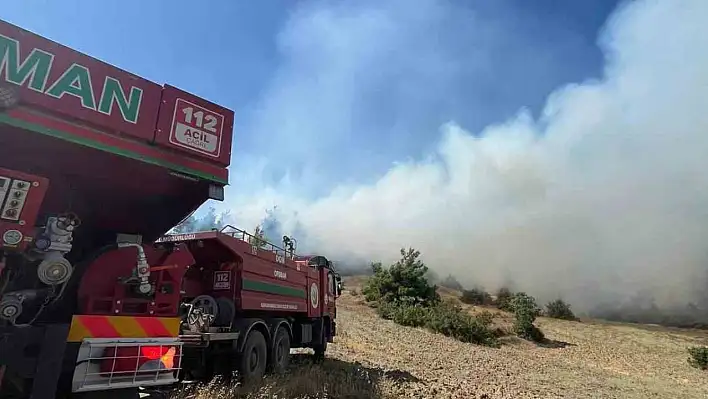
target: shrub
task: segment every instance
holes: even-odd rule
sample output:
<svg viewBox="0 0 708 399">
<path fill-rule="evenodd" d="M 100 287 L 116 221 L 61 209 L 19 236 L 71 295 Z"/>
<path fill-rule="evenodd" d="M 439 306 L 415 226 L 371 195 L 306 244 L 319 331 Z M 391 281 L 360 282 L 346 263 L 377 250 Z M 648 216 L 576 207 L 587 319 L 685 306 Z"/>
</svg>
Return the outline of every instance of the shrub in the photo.
<svg viewBox="0 0 708 399">
<path fill-rule="evenodd" d="M 484 310 L 485 311 L 478 312 L 474 317 L 485 324 L 486 325 L 490 325 L 493 321 L 493 320 L 495 316 L 496 315 L 488 311 Z"/>
<path fill-rule="evenodd" d="M 511 301 L 511 306 L 515 314 L 514 329 L 515 333 L 521 338 L 538 342 L 542 341 L 545 338 L 543 332 L 534 325 L 535 318 L 539 315 L 541 311 L 534 298 L 522 292 L 521 292 L 514 295 Z"/>
<path fill-rule="evenodd" d="M 389 320 L 393 320 L 395 313 L 397 309 L 397 305 L 393 303 L 389 302 L 377 302 L 375 306 L 377 314 L 384 319 Z"/>
<path fill-rule="evenodd" d="M 426 327 L 433 331 L 456 339 L 465 342 L 491 346 L 498 346 L 495 333 L 490 328 L 491 318 L 476 318 L 464 311 L 457 305 L 450 301 L 446 301 L 437 304 L 430 309 Z"/>
<path fill-rule="evenodd" d="M 512 303 L 512 299 L 514 295 L 508 288 L 502 287 L 497 291 L 496 296 L 496 305 L 499 309 L 510 312 L 513 312 Z"/>
<path fill-rule="evenodd" d="M 708 347 L 693 347 L 688 349 L 689 355 L 688 361 L 691 366 L 698 368 L 702 370 L 708 370 Z"/>
<path fill-rule="evenodd" d="M 457 305 L 452 302 L 446 301 L 428 307 L 420 305 L 404 304 L 406 303 L 380 302 L 377 306 L 377 313 L 383 318 L 404 326 L 415 327 L 424 327 L 434 332 L 448 336 L 464 342 L 490 346 L 498 346 L 497 332 L 490 328 L 493 316 L 489 314 L 483 314 L 479 317 L 474 317 L 467 313 Z"/>
<path fill-rule="evenodd" d="M 489 328 L 493 316 L 486 314 L 479 318 L 475 318 L 450 301 L 441 303 L 435 286 L 428 283 L 428 268 L 417 259 L 420 253 L 412 249 L 401 249 L 402 258 L 389 268 L 385 268 L 379 263 L 372 263 L 373 276 L 369 278 L 362 291 L 369 303 L 381 317 L 401 325 L 415 327 L 425 327 L 435 332 L 466 342 L 492 346 L 498 345 L 496 332 Z"/>
<path fill-rule="evenodd" d="M 514 294 L 511 300 L 511 306 L 514 312 L 514 313 L 523 312 L 528 312 L 534 316 L 534 319 L 542 314 L 542 309 L 538 305 L 536 299 L 532 296 L 529 295 L 524 292 L 519 292 Z"/>
<path fill-rule="evenodd" d="M 469 290 L 463 290 L 460 300 L 464 303 L 474 305 L 487 305 L 492 303 L 492 298 L 490 294 L 480 288 L 473 288 Z"/>
<path fill-rule="evenodd" d="M 411 327 L 423 327 L 428 324 L 429 316 L 429 309 L 419 305 L 413 305 L 411 306 L 403 305 L 396 308 L 393 314 L 393 321 L 398 324 Z"/>
<path fill-rule="evenodd" d="M 366 300 L 370 302 L 374 302 L 382 299 L 384 293 L 387 289 L 391 279 L 388 269 L 385 269 L 380 262 L 372 262 L 371 267 L 373 275 L 367 279 L 365 284 L 362 289 L 362 293 L 364 294 Z"/>
<path fill-rule="evenodd" d="M 546 304 L 546 316 L 553 318 L 567 320 L 578 320 L 572 311 L 570 305 L 559 298 L 553 301 Z"/>
<path fill-rule="evenodd" d="M 402 258 L 388 268 L 384 268 L 380 263 L 372 263 L 373 276 L 368 279 L 362 291 L 369 302 L 379 301 L 401 303 L 413 303 L 427 306 L 436 303 L 439 299 L 435 285 L 429 284 L 426 275 L 428 271 L 427 266 L 418 259 L 420 252 L 410 248 L 408 250 L 402 249 L 400 251 Z"/>
</svg>

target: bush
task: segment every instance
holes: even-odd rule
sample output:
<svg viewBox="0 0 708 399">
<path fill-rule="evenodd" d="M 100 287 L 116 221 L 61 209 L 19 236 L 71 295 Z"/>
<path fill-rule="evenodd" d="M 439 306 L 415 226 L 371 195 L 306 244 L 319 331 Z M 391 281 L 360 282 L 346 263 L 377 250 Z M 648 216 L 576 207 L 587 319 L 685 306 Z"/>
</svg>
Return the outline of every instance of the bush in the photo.
<svg viewBox="0 0 708 399">
<path fill-rule="evenodd" d="M 541 311 L 534 298 L 522 292 L 521 292 L 514 295 L 511 301 L 511 306 L 515 314 L 514 329 L 515 333 L 521 338 L 537 342 L 541 342 L 544 338 L 543 332 L 534 325 L 535 318 L 539 315 Z"/>
<path fill-rule="evenodd" d="M 474 305 L 487 305 L 493 303 L 492 298 L 490 294 L 480 288 L 473 288 L 469 290 L 463 290 L 460 300 L 464 303 Z"/>
<path fill-rule="evenodd" d="M 533 315 L 534 319 L 542 314 L 542 309 L 539 307 L 535 298 L 529 295 L 524 292 L 518 292 L 513 295 L 511 302 L 511 306 L 514 312 L 514 313 L 523 312 L 527 312 Z"/>
<path fill-rule="evenodd" d="M 377 302 L 375 306 L 377 314 L 384 319 L 389 320 L 393 320 L 395 312 L 397 311 L 397 305 L 393 303 L 389 302 Z"/>
<path fill-rule="evenodd" d="M 498 346 L 497 332 L 490 328 L 493 316 L 489 314 L 483 314 L 479 317 L 474 317 L 467 313 L 458 306 L 451 302 L 441 302 L 429 307 L 411 304 L 387 302 L 378 302 L 376 309 L 378 314 L 383 318 L 404 326 L 415 327 L 424 327 L 434 332 L 448 336 L 464 342 L 490 346 Z"/>
<path fill-rule="evenodd" d="M 493 321 L 495 314 L 492 313 L 488 311 L 484 310 L 485 311 L 478 312 L 474 317 L 486 325 L 490 325 Z"/>
<path fill-rule="evenodd" d="M 498 345 L 495 332 L 489 328 L 492 318 L 491 314 L 476 318 L 464 311 L 457 305 L 452 302 L 441 302 L 435 286 L 428 283 L 428 268 L 417 259 L 420 253 L 412 249 L 401 249 L 402 259 L 387 269 L 379 263 L 372 263 L 373 276 L 369 278 L 362 291 L 369 303 L 381 317 L 401 325 L 415 327 L 425 327 L 435 332 L 466 342 L 492 346 Z"/>
<path fill-rule="evenodd" d="M 426 325 L 428 318 L 428 308 L 418 304 L 402 302 L 392 302 L 380 301 L 375 304 L 378 315 L 387 320 L 391 320 L 398 324 L 413 327 L 422 327 Z"/>
<path fill-rule="evenodd" d="M 426 327 L 433 331 L 456 339 L 460 341 L 490 346 L 498 346 L 495 333 L 490 328 L 491 318 L 476 318 L 464 311 L 457 305 L 452 302 L 446 301 L 436 305 L 430 309 Z"/>
<path fill-rule="evenodd" d="M 689 355 L 688 361 L 691 366 L 698 368 L 702 370 L 708 370 L 708 347 L 693 347 L 688 349 Z"/>
<path fill-rule="evenodd" d="M 403 305 L 396 308 L 393 314 L 393 321 L 398 324 L 411 327 L 423 327 L 428 324 L 429 316 L 429 308 L 418 305 L 407 306 Z"/>
<path fill-rule="evenodd" d="M 373 275 L 367 279 L 365 284 L 362 289 L 362 293 L 365 297 L 366 301 L 373 302 L 380 300 L 387 288 L 386 285 L 390 283 L 391 278 L 388 269 L 385 269 L 380 262 L 372 262 L 371 267 Z"/>
<path fill-rule="evenodd" d="M 402 258 L 392 266 L 385 268 L 379 263 L 372 263 L 373 276 L 368 279 L 362 291 L 367 301 L 371 302 L 378 301 L 400 303 L 418 304 L 426 306 L 431 305 L 440 300 L 436 291 L 437 286 L 429 284 L 427 277 L 428 267 L 418 259 L 420 252 L 411 248 L 407 250 L 401 249 Z"/>
<path fill-rule="evenodd" d="M 496 296 L 496 305 L 499 309 L 510 312 L 513 312 L 512 301 L 514 295 L 507 287 L 502 287 L 497 291 Z"/>
<path fill-rule="evenodd" d="M 553 318 L 567 320 L 578 320 L 572 311 L 570 305 L 559 298 L 553 301 L 546 304 L 546 316 Z"/>
</svg>

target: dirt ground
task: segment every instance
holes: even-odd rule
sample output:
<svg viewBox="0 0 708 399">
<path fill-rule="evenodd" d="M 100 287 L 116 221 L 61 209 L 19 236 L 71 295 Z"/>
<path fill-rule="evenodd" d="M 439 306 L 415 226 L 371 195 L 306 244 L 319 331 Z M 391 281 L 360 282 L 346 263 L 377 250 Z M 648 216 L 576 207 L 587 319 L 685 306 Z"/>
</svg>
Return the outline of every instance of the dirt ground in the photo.
<svg viewBox="0 0 708 399">
<path fill-rule="evenodd" d="M 353 296 L 347 289 L 338 301 L 338 336 L 328 350 L 330 361 L 379 371 L 374 381 L 383 397 L 433 398 L 708 398 L 708 373 L 689 367 L 686 347 L 699 344 L 708 345 L 708 332 L 591 321 L 576 322 L 539 318 L 536 323 L 555 344 L 545 348 L 513 337 L 504 338 L 502 348 L 496 349 L 467 344 L 420 329 L 403 327 L 381 319 L 365 305 L 361 296 Z M 503 324 L 509 322 L 511 316 L 500 313 L 495 322 Z M 344 286 L 356 290 L 357 281 L 351 280 Z"/>
</svg>

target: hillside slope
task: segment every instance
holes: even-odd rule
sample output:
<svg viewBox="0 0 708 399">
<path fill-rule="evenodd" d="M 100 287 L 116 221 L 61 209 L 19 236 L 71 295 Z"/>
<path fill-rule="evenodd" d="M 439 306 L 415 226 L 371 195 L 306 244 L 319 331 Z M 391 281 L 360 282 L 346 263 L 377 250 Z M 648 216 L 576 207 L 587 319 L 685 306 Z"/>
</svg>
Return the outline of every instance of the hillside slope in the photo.
<svg viewBox="0 0 708 399">
<path fill-rule="evenodd" d="M 328 349 L 327 358 L 323 364 L 313 364 L 306 350 L 298 350 L 293 354 L 291 372 L 284 376 L 266 378 L 262 387 L 246 390 L 213 382 L 209 388 L 172 396 L 179 399 L 288 398 L 369 399 L 392 398 L 459 398 L 463 399 L 528 398 L 708 398 L 708 374 L 688 366 L 686 347 L 693 345 L 708 345 L 708 332 L 592 321 L 576 322 L 540 318 L 535 322 L 556 345 L 552 347 L 541 347 L 513 337 L 505 337 L 500 349 L 467 344 L 420 329 L 405 327 L 381 319 L 365 304 L 362 296 L 352 294 L 360 290 L 361 279 L 347 279 L 344 293 L 338 300 L 338 335 Z M 494 324 L 509 324 L 511 316 L 499 311 Z M 441 292 L 445 297 L 454 297 L 455 292 Z M 469 306 L 470 311 L 480 311 Z"/>
<path fill-rule="evenodd" d="M 339 301 L 338 321 L 341 331 L 329 353 L 332 358 L 347 362 L 360 362 L 366 367 L 390 370 L 389 376 L 379 381 L 382 391 L 394 397 L 451 398 L 644 398 L 652 397 L 681 398 L 708 398 L 708 374 L 688 366 L 686 348 L 691 345 L 708 344 L 708 332 L 592 322 L 582 323 L 539 318 L 537 324 L 549 338 L 565 344 L 553 348 L 541 347 L 513 338 L 507 339 L 500 350 L 463 343 L 419 329 L 403 327 L 381 319 L 363 304 L 363 299 L 346 291 Z"/>
</svg>

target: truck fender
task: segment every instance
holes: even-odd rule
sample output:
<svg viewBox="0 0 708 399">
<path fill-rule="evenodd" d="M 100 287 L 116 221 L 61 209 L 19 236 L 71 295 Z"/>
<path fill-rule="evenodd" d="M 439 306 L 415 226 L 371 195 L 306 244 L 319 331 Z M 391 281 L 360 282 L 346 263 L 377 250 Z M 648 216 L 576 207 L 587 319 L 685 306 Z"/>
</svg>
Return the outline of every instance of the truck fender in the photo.
<svg viewBox="0 0 708 399">
<path fill-rule="evenodd" d="M 254 329 L 262 332 L 267 342 L 271 343 L 271 335 L 269 327 L 264 320 L 257 318 L 247 318 L 245 319 L 239 319 L 233 326 L 234 330 L 240 332 L 239 337 L 235 344 L 236 351 L 240 353 L 243 349 L 247 338 L 250 332 Z"/>
<path fill-rule="evenodd" d="M 291 323 L 286 319 L 272 319 L 268 321 L 268 325 L 269 324 L 271 328 L 270 333 L 273 340 L 275 339 L 278 330 L 282 325 L 288 333 L 289 337 L 292 343 L 293 338 L 293 334 L 292 327 Z M 274 344 L 274 341 L 269 341 L 269 346 L 272 348 Z"/>
</svg>

